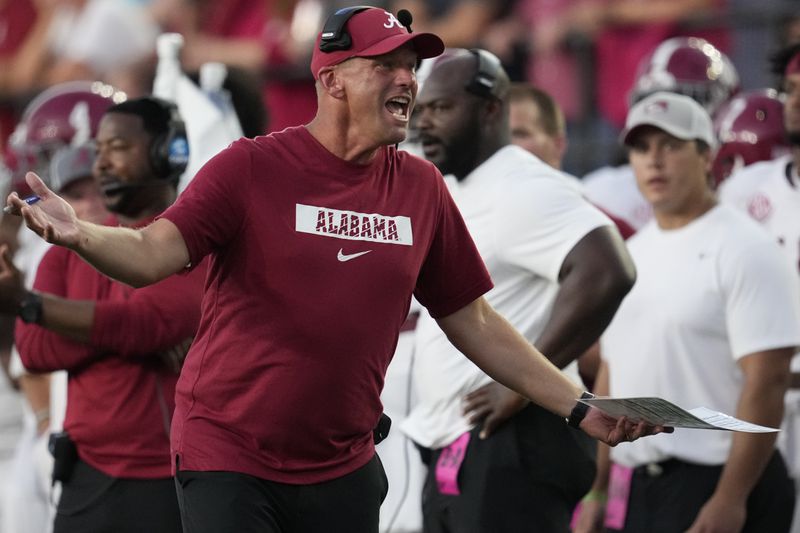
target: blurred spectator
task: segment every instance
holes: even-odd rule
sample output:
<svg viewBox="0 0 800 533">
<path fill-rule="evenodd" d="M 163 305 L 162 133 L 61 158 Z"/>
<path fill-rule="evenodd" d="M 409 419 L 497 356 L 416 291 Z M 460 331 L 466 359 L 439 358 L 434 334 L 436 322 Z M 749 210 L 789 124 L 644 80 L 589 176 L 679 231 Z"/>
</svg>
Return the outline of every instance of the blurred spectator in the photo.
<svg viewBox="0 0 800 533">
<path fill-rule="evenodd" d="M 511 142 L 531 152 L 553 168 L 560 169 L 562 160 L 567 146 L 566 128 L 564 115 L 554 100 L 547 92 L 528 84 L 517 83 L 511 85 L 509 92 L 509 124 L 511 132 Z"/>
<path fill-rule="evenodd" d="M 138 94 L 144 90 L 136 76 L 129 75 L 128 70 L 153 52 L 157 28 L 142 8 L 126 0 L 54 0 L 50 2 L 40 2 L 43 16 L 50 17 L 44 38 L 39 41 L 37 51 L 31 54 L 31 60 L 38 64 L 36 83 L 42 87 L 69 80 L 93 79 L 113 83 L 123 91 Z"/>
<path fill-rule="evenodd" d="M 789 46 L 800 43 L 800 14 L 787 18 L 782 25 L 779 36 L 782 46 Z"/>
<path fill-rule="evenodd" d="M 713 28 L 691 30 L 684 22 L 702 20 L 704 27 L 720 24 L 716 21 L 724 10 L 726 0 L 518 0 L 510 16 L 485 32 L 487 45 L 508 61 L 524 52 L 527 57 L 526 79 L 554 96 L 565 113 L 576 149 L 568 151 L 565 160 L 565 168 L 572 173 L 580 174 L 615 161 L 617 144 L 614 136 L 623 122 L 627 107 L 626 96 L 632 85 L 638 63 L 659 43 L 672 36 L 693 34 L 705 37 L 724 50 L 728 49 L 727 32 Z"/>
<path fill-rule="evenodd" d="M 687 20 L 705 17 L 708 21 L 724 12 L 725 0 L 578 0 L 559 17 L 550 21 L 545 30 L 534 36 L 536 51 L 548 51 L 563 45 L 564 41 L 572 31 L 594 40 L 597 66 L 596 73 L 597 102 L 601 116 L 618 128 L 624 123 L 628 105 L 626 97 L 635 79 L 638 66 L 644 57 L 666 38 L 685 34 L 679 23 Z M 725 52 L 728 48 L 728 38 L 725 30 L 712 29 L 693 34 L 705 38 Z"/>
<path fill-rule="evenodd" d="M 479 45 L 482 41 L 483 32 L 490 23 L 507 11 L 514 2 L 511 0 L 393 0 L 389 3 L 391 11 L 396 12 L 400 9 L 406 9 L 412 14 L 413 20 L 412 27 L 414 31 L 432 32 L 440 36 L 447 47 L 471 48 Z"/>
<path fill-rule="evenodd" d="M 49 17 L 40 15 L 33 0 L 0 0 L 0 152 L 4 148 L 6 140 L 13 130 L 19 115 L 18 111 L 24 106 L 20 103 L 32 89 L 38 65 L 31 57 L 36 55 L 36 50 L 49 23 Z"/>
<path fill-rule="evenodd" d="M 549 94 L 553 95 L 568 121 L 572 122 L 587 114 L 589 110 L 583 108 L 581 80 L 581 71 L 574 53 L 565 36 L 563 44 L 545 49 L 535 43 L 549 33 L 551 27 L 573 7 L 575 0 L 517 0 L 510 14 L 488 27 L 483 39 L 487 47 L 498 55 L 506 65 L 513 62 L 517 54 L 524 53 L 523 79 L 529 82 Z"/>
</svg>

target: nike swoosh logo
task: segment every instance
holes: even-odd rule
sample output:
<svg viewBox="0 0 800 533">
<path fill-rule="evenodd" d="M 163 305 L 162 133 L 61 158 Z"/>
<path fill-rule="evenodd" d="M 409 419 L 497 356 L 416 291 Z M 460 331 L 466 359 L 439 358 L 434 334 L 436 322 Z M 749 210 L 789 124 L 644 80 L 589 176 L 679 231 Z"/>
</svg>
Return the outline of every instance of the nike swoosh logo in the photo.
<svg viewBox="0 0 800 533">
<path fill-rule="evenodd" d="M 346 262 L 364 255 L 372 251 L 373 250 L 369 250 L 361 252 L 350 254 L 344 254 L 342 249 L 340 248 L 337 255 L 337 259 L 341 262 Z"/>
</svg>

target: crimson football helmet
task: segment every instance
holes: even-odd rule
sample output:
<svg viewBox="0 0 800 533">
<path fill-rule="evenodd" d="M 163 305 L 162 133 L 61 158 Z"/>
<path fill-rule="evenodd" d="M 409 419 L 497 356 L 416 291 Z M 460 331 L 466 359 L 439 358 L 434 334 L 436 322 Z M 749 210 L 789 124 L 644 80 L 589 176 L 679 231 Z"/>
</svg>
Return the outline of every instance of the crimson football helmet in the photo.
<svg viewBox="0 0 800 533">
<path fill-rule="evenodd" d="M 648 95 L 658 91 L 669 91 L 689 96 L 702 105 L 713 116 L 719 106 L 739 91 L 739 76 L 731 60 L 713 45 L 704 39 L 693 37 L 677 37 L 666 40 L 640 62 L 633 88 L 630 95 L 631 104 L 637 102 Z"/>
<path fill-rule="evenodd" d="M 739 94 L 724 104 L 715 116 L 714 127 L 719 143 L 719 148 L 712 168 L 715 184 L 718 185 L 732 173 L 742 167 L 759 161 L 770 160 L 789 152 L 789 146 L 785 133 L 783 118 L 783 102 L 779 94 L 774 89 L 760 89 Z"/>
<path fill-rule="evenodd" d="M 6 164 L 12 172 L 12 189 L 24 193 L 27 188 L 24 181 L 24 174 L 29 171 L 37 172 L 44 180 L 48 181 L 51 159 L 60 148 L 80 146 L 90 141 L 95 137 L 101 117 L 109 107 L 126 99 L 125 93 L 101 82 L 76 81 L 58 84 L 43 91 L 28 104 L 16 128 L 10 137 L 6 155 Z"/>
</svg>

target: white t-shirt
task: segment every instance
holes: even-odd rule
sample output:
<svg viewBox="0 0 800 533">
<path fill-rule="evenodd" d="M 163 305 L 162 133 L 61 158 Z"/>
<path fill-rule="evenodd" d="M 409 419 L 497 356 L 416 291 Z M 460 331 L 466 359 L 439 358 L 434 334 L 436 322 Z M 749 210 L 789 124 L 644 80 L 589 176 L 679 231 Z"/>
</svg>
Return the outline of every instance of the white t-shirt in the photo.
<svg viewBox="0 0 800 533">
<path fill-rule="evenodd" d="M 628 222 L 637 231 L 652 219 L 652 208 L 642 195 L 636 182 L 635 176 L 630 165 L 622 165 L 617 167 L 603 167 L 584 176 L 582 181 L 585 195 L 589 201 L 610 213 Z"/>
<path fill-rule="evenodd" d="M 498 151 L 462 181 L 451 186 L 451 193 L 462 214 L 472 237 L 496 285 L 486 296 L 489 303 L 529 340 L 536 341 L 547 323 L 558 289 L 558 276 L 565 257 L 584 236 L 596 228 L 612 224 L 609 219 L 585 200 L 578 188 L 560 172 L 553 169 L 518 146 L 507 146 Z M 413 440 L 424 447 L 437 448 L 445 446 L 472 427 L 461 412 L 461 402 L 464 395 L 492 380 L 451 344 L 433 319 L 424 310 L 417 325 L 416 348 L 413 375 L 418 394 L 418 403 L 400 428 Z M 574 362 L 565 369 L 569 376 L 578 381 L 577 366 Z"/>
<path fill-rule="evenodd" d="M 610 394 L 615 397 L 659 396 L 688 409 L 701 406 L 735 415 L 742 384 L 742 374 L 736 362 L 743 356 L 764 350 L 800 345 L 800 290 L 796 277 L 788 268 L 772 238 L 744 215 L 725 205 L 719 205 L 682 228 L 664 231 L 653 221 L 626 242 L 637 268 L 637 282 L 624 300 L 601 340 L 602 353 L 609 366 Z M 731 432 L 678 429 L 671 435 L 659 435 L 617 446 L 610 451 L 613 461 L 629 467 L 674 458 L 696 463 L 716 465 L 725 463 L 731 444 Z"/>
</svg>

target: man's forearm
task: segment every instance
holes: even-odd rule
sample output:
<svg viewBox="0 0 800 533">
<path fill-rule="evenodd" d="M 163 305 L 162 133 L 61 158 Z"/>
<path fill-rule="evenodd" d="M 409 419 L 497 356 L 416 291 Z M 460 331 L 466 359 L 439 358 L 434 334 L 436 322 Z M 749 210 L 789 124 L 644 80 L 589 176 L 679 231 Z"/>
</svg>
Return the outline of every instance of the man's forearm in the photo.
<svg viewBox="0 0 800 533">
<path fill-rule="evenodd" d="M 744 382 L 737 409 L 736 416 L 740 419 L 771 427 L 779 427 L 782 420 L 784 404 L 783 399 L 788 383 L 788 368 L 791 350 L 775 350 L 770 353 L 746 356 L 742 362 Z M 776 433 L 759 434 L 734 433 L 732 447 L 716 490 L 715 494 L 732 501 L 744 502 L 760 477 L 773 452 L 776 438 Z"/>
<path fill-rule="evenodd" d="M 94 318 L 94 309 L 95 305 L 94 301 L 70 300 L 42 293 L 42 315 L 41 326 L 51 331 L 80 342 L 86 342 L 90 339 Z"/>
<path fill-rule="evenodd" d="M 103 226 L 81 221 L 77 222 L 78 237 L 70 247 L 89 263 L 102 273 L 112 278 L 135 287 L 140 287 L 157 282 L 179 271 L 189 263 L 189 253 L 180 231 L 173 223 L 165 219 L 160 219 L 141 229 Z"/>
<path fill-rule="evenodd" d="M 150 284 L 173 272 L 165 273 L 159 272 L 157 261 L 148 260 L 158 251 L 152 249 L 141 230 L 131 228 L 103 226 L 80 221 L 81 236 L 79 242 L 73 249 L 85 260 L 101 272 L 114 279 L 135 287 L 139 287 Z"/>
<path fill-rule="evenodd" d="M 776 438 L 774 433 L 758 434 L 734 433 L 733 438 L 733 444 L 722 474 L 715 491 L 715 495 L 718 495 L 726 500 L 743 504 L 758 481 L 772 456 Z M 737 412 L 737 417 L 747 416 Z"/>
</svg>

